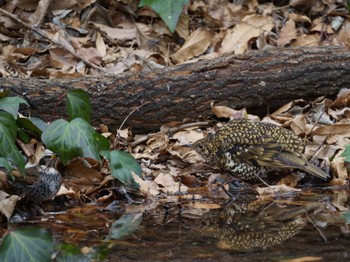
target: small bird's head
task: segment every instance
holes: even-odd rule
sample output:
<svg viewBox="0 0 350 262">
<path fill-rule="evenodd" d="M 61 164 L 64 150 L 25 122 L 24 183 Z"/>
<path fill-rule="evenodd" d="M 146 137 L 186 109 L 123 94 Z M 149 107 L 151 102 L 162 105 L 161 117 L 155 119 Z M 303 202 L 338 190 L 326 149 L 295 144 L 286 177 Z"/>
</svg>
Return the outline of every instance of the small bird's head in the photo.
<svg viewBox="0 0 350 262">
<path fill-rule="evenodd" d="M 209 160 L 213 158 L 213 150 L 211 150 L 210 145 L 208 138 L 205 138 L 201 139 L 192 144 L 191 147 L 197 151 L 199 153 L 206 159 L 210 159 Z"/>
<path fill-rule="evenodd" d="M 43 169 L 52 168 L 57 168 L 55 167 L 57 160 L 58 162 L 58 159 L 56 155 L 45 155 L 45 156 L 41 158 L 38 165 Z"/>
</svg>

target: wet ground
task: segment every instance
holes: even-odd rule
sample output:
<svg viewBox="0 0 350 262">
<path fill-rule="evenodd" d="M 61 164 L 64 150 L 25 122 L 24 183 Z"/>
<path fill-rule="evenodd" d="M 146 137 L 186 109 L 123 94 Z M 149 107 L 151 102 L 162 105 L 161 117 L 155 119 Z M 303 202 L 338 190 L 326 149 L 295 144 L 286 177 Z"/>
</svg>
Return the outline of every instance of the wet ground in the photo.
<svg viewBox="0 0 350 262">
<path fill-rule="evenodd" d="M 51 230 L 58 244 L 66 243 L 76 247 L 85 254 L 70 256 L 67 248 L 60 253 L 66 255 L 66 260 L 89 261 L 94 257 L 98 261 L 280 261 L 299 258 L 303 261 L 350 261 L 350 235 L 347 206 L 348 202 L 348 190 L 333 190 L 319 195 L 308 191 L 282 197 L 251 198 L 244 194 L 230 204 L 226 201 L 191 197 L 179 197 L 160 199 L 127 205 L 121 205 L 111 212 L 98 204 L 71 209 L 65 213 L 38 218 L 26 223 L 30 225 L 34 223 Z M 113 239 L 120 237 L 120 229 L 126 237 L 121 240 Z M 12 227 L 25 226 L 21 224 Z"/>
<path fill-rule="evenodd" d="M 178 224 L 172 223 L 161 227 L 147 226 L 147 229 L 137 235 L 138 239 L 131 240 L 126 243 L 120 243 L 113 246 L 111 254 L 107 257 L 112 261 L 278 261 L 296 258 L 309 257 L 309 260 L 306 259 L 302 261 L 350 261 L 350 241 L 349 237 L 342 235 L 337 228 L 328 228 L 322 232 L 327 236 L 327 243 L 324 240 L 314 228 L 306 228 L 292 238 L 278 245 L 263 249 L 252 251 L 227 251 L 219 249 L 216 245 L 216 239 L 212 238 L 204 237 L 200 234 L 184 228 Z"/>
<path fill-rule="evenodd" d="M 350 236 L 346 226 L 336 219 L 331 222 L 332 218 L 320 218 L 325 214 L 321 211 L 315 216 L 315 210 L 302 213 L 303 207 L 287 206 L 282 203 L 283 208 L 272 205 L 253 211 L 246 212 L 231 206 L 219 210 L 212 210 L 203 215 L 200 219 L 186 219 L 179 217 L 175 217 L 168 222 L 160 223 L 152 214 L 145 216 L 141 225 L 132 238 L 125 242 L 114 245 L 111 254 L 107 257 L 112 261 L 247 261 L 279 261 L 298 258 L 305 258 L 301 261 L 350 261 Z M 231 210 L 228 215 L 226 210 Z M 247 229 L 248 225 L 252 230 Z M 263 242 L 267 239 L 271 240 Z"/>
</svg>

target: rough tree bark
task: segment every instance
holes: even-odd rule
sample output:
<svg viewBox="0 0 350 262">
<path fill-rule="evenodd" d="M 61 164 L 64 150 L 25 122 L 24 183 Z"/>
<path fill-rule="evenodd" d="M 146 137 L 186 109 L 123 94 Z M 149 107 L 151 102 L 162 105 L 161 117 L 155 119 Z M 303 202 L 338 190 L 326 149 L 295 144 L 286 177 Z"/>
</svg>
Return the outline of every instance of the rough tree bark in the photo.
<svg viewBox="0 0 350 262">
<path fill-rule="evenodd" d="M 11 95 L 21 95 L 26 92 L 28 99 L 32 105 L 32 115 L 48 120 L 60 96 L 69 90 L 79 88 L 86 90 L 90 94 L 94 111 L 93 116 L 93 123 L 104 123 L 112 129 L 117 128 L 132 110 L 139 108 L 127 119 L 126 126 L 132 126 L 135 132 L 146 132 L 159 129 L 160 125 L 172 121 L 181 121 L 185 118 L 196 120 L 208 118 L 212 115 L 210 105 L 212 101 L 217 105 L 225 105 L 235 108 L 247 107 L 248 112 L 264 115 L 289 101 L 299 98 L 313 99 L 322 95 L 334 97 L 341 88 L 350 86 L 350 51 L 344 48 L 324 47 L 323 48 L 285 49 L 276 49 L 222 57 L 216 59 L 187 64 L 151 71 L 136 73 L 129 73 L 116 76 L 87 77 L 72 80 L 4 78 L 0 79 L 0 87 L 9 90 Z M 64 116 L 64 105 L 59 105 L 56 116 Z"/>
</svg>

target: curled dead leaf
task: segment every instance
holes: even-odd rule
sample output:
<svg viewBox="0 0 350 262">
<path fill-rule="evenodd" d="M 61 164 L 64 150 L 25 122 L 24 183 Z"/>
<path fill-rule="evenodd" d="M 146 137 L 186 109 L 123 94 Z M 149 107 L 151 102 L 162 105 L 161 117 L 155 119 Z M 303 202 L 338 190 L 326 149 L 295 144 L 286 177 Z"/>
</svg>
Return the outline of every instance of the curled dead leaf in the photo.
<svg viewBox="0 0 350 262">
<path fill-rule="evenodd" d="M 164 173 L 160 173 L 155 179 L 154 182 L 163 187 L 160 190 L 166 193 L 172 193 L 187 192 L 188 189 L 187 186 L 183 185 L 180 183 L 175 181 L 173 177 L 169 174 Z"/>
<path fill-rule="evenodd" d="M 346 137 L 350 137 L 350 124 L 334 124 L 336 125 L 331 125 L 323 126 L 319 127 L 312 132 L 312 135 L 323 135 L 327 136 L 327 139 L 326 140 L 328 144 L 332 144 L 339 140 L 340 139 Z"/>
<path fill-rule="evenodd" d="M 155 181 L 145 180 L 144 180 L 138 176 L 132 171 L 132 176 L 134 180 L 138 183 L 140 187 L 139 189 L 143 195 L 148 196 L 155 196 L 159 194 L 160 192 L 159 187 Z"/>
<path fill-rule="evenodd" d="M 0 213 L 6 216 L 7 220 L 9 220 L 12 215 L 17 202 L 20 198 L 19 196 L 15 195 L 10 196 L 10 195 L 5 192 L 1 190 L 0 191 Z"/>
<path fill-rule="evenodd" d="M 172 136 L 172 138 L 177 139 L 180 144 L 183 145 L 191 144 L 198 140 L 203 138 L 204 137 L 203 132 L 199 132 L 198 130 L 185 130 L 177 132 Z M 181 147 L 180 150 L 182 150 Z"/>
<path fill-rule="evenodd" d="M 229 54 L 234 52 L 236 54 L 241 54 L 245 52 L 248 48 L 248 44 L 251 39 L 256 38 L 260 35 L 271 31 L 274 26 L 274 22 L 272 18 L 273 17 L 254 14 L 252 15 L 248 15 L 243 18 L 241 22 L 232 29 L 227 30 L 226 36 L 224 37 L 220 51 L 221 54 Z"/>
<path fill-rule="evenodd" d="M 245 118 L 247 117 L 247 113 L 245 108 L 240 110 L 235 110 L 231 108 L 224 106 L 215 106 L 213 102 L 212 101 L 211 106 L 212 112 L 219 118 L 228 118 L 232 119 L 239 118 Z"/>
<path fill-rule="evenodd" d="M 156 152 L 166 148 L 168 146 L 169 140 L 168 136 L 162 133 L 154 133 L 156 134 L 152 134 L 150 138 L 147 142 L 148 149 L 151 151 Z"/>
<path fill-rule="evenodd" d="M 78 188 L 84 194 L 88 195 L 95 191 L 100 187 L 103 177 L 100 172 L 95 169 L 96 167 L 95 162 L 97 161 L 88 158 L 84 159 L 85 158 L 76 158 L 69 163 L 65 168 L 64 173 L 64 181 L 68 187 Z"/>
<path fill-rule="evenodd" d="M 283 47 L 290 44 L 293 41 L 297 38 L 297 33 L 295 25 L 295 22 L 291 19 L 289 19 L 282 28 L 278 37 L 277 42 L 277 46 Z"/>
<path fill-rule="evenodd" d="M 211 31 L 205 28 L 199 28 L 193 32 L 186 40 L 185 44 L 175 53 L 170 57 L 177 63 L 185 62 L 203 53 L 207 50 L 211 43 L 212 33 Z"/>
<path fill-rule="evenodd" d="M 350 105 L 350 89 L 346 88 L 344 88 L 339 91 L 339 92 L 336 99 L 333 102 L 330 107 L 333 108 L 338 108 L 348 106 Z"/>
<path fill-rule="evenodd" d="M 338 156 L 339 157 L 335 157 L 331 163 L 331 166 L 333 170 L 336 175 L 336 177 L 331 180 L 333 181 L 329 182 L 333 185 L 341 185 L 343 186 L 348 185 L 349 174 L 349 170 L 343 158 Z"/>
</svg>

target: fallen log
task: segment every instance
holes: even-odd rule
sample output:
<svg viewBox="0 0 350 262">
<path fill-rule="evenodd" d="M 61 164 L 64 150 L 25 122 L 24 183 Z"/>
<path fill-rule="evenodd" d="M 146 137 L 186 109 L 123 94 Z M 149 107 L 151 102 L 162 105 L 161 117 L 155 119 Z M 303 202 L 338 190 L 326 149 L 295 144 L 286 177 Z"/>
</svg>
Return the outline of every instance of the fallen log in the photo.
<svg viewBox="0 0 350 262">
<path fill-rule="evenodd" d="M 32 106 L 32 115 L 40 117 L 49 121 L 54 108 L 61 95 L 69 90 L 80 88 L 86 90 L 90 95 L 94 111 L 92 119 L 94 124 L 103 123 L 112 129 L 118 128 L 128 115 L 134 110 L 126 122 L 125 126 L 131 126 L 135 132 L 146 132 L 158 130 L 161 124 L 173 121 L 181 121 L 185 118 L 196 120 L 209 119 L 212 115 L 209 103 L 213 102 L 217 105 L 224 105 L 234 108 L 246 107 L 248 112 L 263 115 L 294 99 L 301 98 L 310 100 L 322 95 L 334 97 L 342 87 L 350 87 L 350 50 L 340 47 L 317 47 L 319 48 L 274 49 L 246 53 L 242 55 L 233 55 L 160 69 L 135 73 L 127 73 L 115 76 L 86 77 L 78 79 L 62 80 L 58 79 L 18 78 L 0 78 L 0 87 L 9 91 L 11 95 L 21 95 L 25 94 Z M 66 111 L 63 104 L 57 107 L 56 117 L 63 117 Z"/>
</svg>

